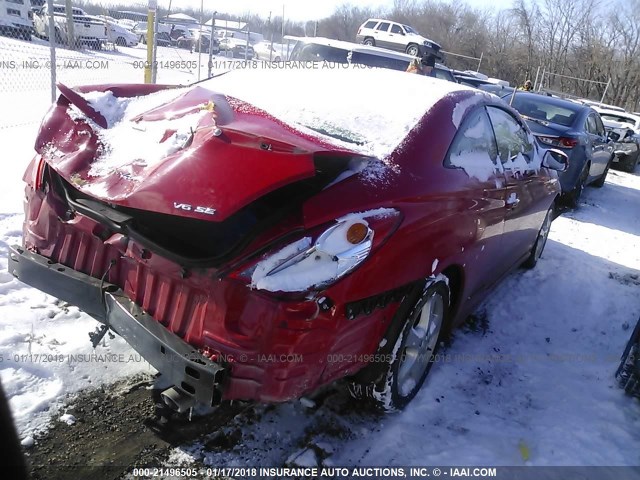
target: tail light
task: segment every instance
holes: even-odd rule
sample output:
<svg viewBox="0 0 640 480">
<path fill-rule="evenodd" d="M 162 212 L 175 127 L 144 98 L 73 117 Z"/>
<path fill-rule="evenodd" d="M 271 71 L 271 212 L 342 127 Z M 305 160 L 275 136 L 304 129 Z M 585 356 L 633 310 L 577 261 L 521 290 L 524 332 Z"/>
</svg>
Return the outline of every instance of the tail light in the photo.
<svg viewBox="0 0 640 480">
<path fill-rule="evenodd" d="M 578 139 L 570 137 L 555 137 L 539 136 L 537 137 L 542 143 L 556 147 L 566 148 L 571 149 L 578 145 L 579 142 Z"/>
<path fill-rule="evenodd" d="M 263 257 L 258 261 L 241 269 L 230 276 L 250 283 L 252 288 L 274 292 L 298 292 L 321 289 L 335 282 L 352 271 L 368 258 L 371 252 L 381 246 L 397 230 L 402 218 L 401 213 L 393 209 L 380 209 L 345 216 L 338 219 L 331 226 L 310 232 L 303 238 Z"/>
<path fill-rule="evenodd" d="M 32 160 L 27 168 L 23 177 L 23 181 L 36 190 L 42 190 L 44 186 L 44 179 L 46 163 L 41 155 L 36 155 Z"/>
<path fill-rule="evenodd" d="M 361 26 L 358 30 L 357 34 L 360 35 L 361 33 L 361 29 L 362 31 Z"/>
</svg>

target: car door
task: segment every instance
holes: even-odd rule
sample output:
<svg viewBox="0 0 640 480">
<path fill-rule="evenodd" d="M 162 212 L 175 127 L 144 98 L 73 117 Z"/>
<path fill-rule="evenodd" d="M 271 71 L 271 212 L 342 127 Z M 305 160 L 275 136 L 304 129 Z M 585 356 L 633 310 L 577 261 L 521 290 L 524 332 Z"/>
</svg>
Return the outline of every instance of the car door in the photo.
<svg viewBox="0 0 640 480">
<path fill-rule="evenodd" d="M 484 107 L 480 106 L 468 114 L 462 123 L 451 145 L 445 161 L 445 167 L 464 170 L 460 174 L 462 187 L 456 187 L 455 202 L 463 206 L 457 215 L 454 227 L 456 237 L 463 238 L 464 252 L 468 261 L 465 271 L 467 288 L 471 297 L 480 297 L 501 278 L 507 267 L 503 259 L 502 239 L 504 231 L 505 205 L 505 180 L 497 156 L 496 144 L 490 120 Z M 472 233 L 468 230 L 472 225 Z"/>
<path fill-rule="evenodd" d="M 591 180 L 602 175 L 611 156 L 611 152 L 603 125 L 601 120 L 596 112 L 592 112 L 587 116 L 586 125 L 587 135 L 589 144 L 587 147 L 590 151 L 590 155 L 591 163 L 589 175 Z"/>
<path fill-rule="evenodd" d="M 538 147 L 524 124 L 509 112 L 496 106 L 487 107 L 496 139 L 499 158 L 506 179 L 504 232 L 503 245 L 505 258 L 511 266 L 520 261 L 530 250 L 534 244 L 550 203 L 549 197 L 550 187 L 549 178 L 541 173 Z"/>
<path fill-rule="evenodd" d="M 374 31 L 374 36 L 377 47 L 378 46 L 386 48 L 390 48 L 389 32 L 388 31 L 390 27 L 390 22 L 380 22 Z"/>
<path fill-rule="evenodd" d="M 392 23 L 389 30 L 388 38 L 389 44 L 389 48 L 393 48 L 395 50 L 399 50 L 404 51 L 404 36 L 405 36 L 403 28 L 398 24 Z"/>
</svg>

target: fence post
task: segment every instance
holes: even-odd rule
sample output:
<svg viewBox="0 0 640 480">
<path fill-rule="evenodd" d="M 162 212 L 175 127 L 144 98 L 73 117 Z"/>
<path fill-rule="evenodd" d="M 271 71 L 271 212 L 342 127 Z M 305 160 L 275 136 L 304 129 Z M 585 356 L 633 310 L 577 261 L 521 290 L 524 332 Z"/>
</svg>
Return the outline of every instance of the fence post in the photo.
<svg viewBox="0 0 640 480">
<path fill-rule="evenodd" d="M 55 38 L 55 33 L 54 8 L 53 0 L 47 0 L 48 18 L 49 31 L 50 61 L 51 92 L 51 102 L 54 103 L 56 99 L 56 82 L 57 84 L 56 75 L 56 61 Z"/>
<path fill-rule="evenodd" d="M 74 21 L 71 0 L 65 0 L 65 10 L 67 22 L 67 45 L 69 49 L 73 49 L 75 46 L 75 42 Z"/>
<path fill-rule="evenodd" d="M 610 84 L 611 79 L 610 77 L 607 83 L 601 99 L 600 103 L 604 103 L 604 99 L 605 97 Z"/>
<path fill-rule="evenodd" d="M 534 81 L 533 90 L 535 91 L 538 81 L 538 79 L 540 71 L 540 66 L 538 66 L 536 73 L 535 79 Z"/>
<path fill-rule="evenodd" d="M 144 79 L 145 83 L 152 83 L 153 79 L 152 75 L 153 65 L 153 46 L 155 42 L 155 36 L 154 27 L 157 5 L 157 0 L 149 0 L 148 8 L 146 40 L 147 40 L 147 59 L 145 67 L 145 74 Z"/>
<path fill-rule="evenodd" d="M 212 58 L 213 52 L 212 53 L 214 43 L 215 29 L 215 17 L 218 11 L 214 11 L 212 15 L 210 41 L 209 49 L 208 68 L 208 78 L 211 78 L 212 74 L 213 62 Z"/>
<path fill-rule="evenodd" d="M 476 72 L 478 73 L 480 69 L 483 58 L 483 52 L 481 52 L 481 56 L 479 60 L 478 66 Z"/>
</svg>

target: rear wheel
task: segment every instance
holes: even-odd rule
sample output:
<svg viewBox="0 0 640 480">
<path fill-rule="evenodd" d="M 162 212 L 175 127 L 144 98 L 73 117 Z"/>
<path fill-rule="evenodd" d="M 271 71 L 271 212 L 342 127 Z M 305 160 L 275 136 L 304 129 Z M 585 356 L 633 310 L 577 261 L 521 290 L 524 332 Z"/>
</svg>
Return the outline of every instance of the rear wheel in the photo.
<svg viewBox="0 0 640 480">
<path fill-rule="evenodd" d="M 552 206 L 548 211 L 546 215 L 533 247 L 529 256 L 522 265 L 524 268 L 531 269 L 535 267 L 544 250 L 550 230 L 552 221 L 554 217 L 554 207 Z"/>
<path fill-rule="evenodd" d="M 603 187 L 612 161 L 613 157 L 612 157 L 607 164 L 605 169 L 602 175 L 595 181 L 592 184 L 594 187 L 599 188 Z"/>
<path fill-rule="evenodd" d="M 406 53 L 409 55 L 416 57 L 420 56 L 419 55 L 419 46 L 415 44 L 409 44 L 406 49 Z"/>
<path fill-rule="evenodd" d="M 589 165 L 587 164 L 583 169 L 577 182 L 573 190 L 568 194 L 567 201 L 567 205 L 571 208 L 577 208 L 579 205 L 579 201 L 581 197 L 589 172 Z"/>
<path fill-rule="evenodd" d="M 415 289 L 402 302 L 386 335 L 384 346 L 379 349 L 376 360 L 355 377 L 349 387 L 351 394 L 357 399 L 367 402 L 384 411 L 392 411 L 404 408 L 417 394 L 424 382 L 434 362 L 448 316 L 450 295 L 448 286 L 444 279 L 430 280 Z"/>
<path fill-rule="evenodd" d="M 368 37 L 364 39 L 363 44 L 366 45 L 371 46 L 375 46 L 375 41 L 373 38 L 369 37 Z"/>
</svg>

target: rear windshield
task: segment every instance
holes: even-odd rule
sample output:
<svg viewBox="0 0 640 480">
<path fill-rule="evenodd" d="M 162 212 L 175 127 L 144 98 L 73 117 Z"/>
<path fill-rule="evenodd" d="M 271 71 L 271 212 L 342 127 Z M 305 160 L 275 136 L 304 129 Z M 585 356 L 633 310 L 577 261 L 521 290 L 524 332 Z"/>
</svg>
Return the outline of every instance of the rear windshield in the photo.
<svg viewBox="0 0 640 480">
<path fill-rule="evenodd" d="M 625 123 L 633 125 L 635 128 L 636 122 L 634 119 L 628 117 L 615 115 L 616 114 L 604 113 L 600 113 L 601 117 L 604 119 L 621 123 Z"/>
<path fill-rule="evenodd" d="M 535 119 L 557 124 L 564 126 L 571 126 L 574 122 L 579 108 L 574 109 L 545 102 L 543 97 L 537 99 L 529 97 L 518 96 L 516 92 L 512 105 L 519 112 L 524 116 Z"/>
</svg>

